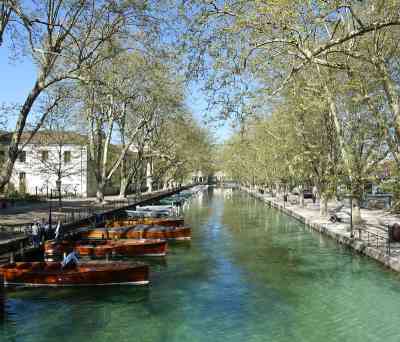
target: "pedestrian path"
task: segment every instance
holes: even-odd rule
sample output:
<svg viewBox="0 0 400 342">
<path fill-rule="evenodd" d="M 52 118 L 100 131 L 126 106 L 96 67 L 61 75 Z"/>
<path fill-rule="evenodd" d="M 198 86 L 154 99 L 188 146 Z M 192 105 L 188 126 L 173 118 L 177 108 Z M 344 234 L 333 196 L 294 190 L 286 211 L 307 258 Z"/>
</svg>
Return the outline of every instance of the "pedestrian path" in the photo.
<svg viewBox="0 0 400 342">
<path fill-rule="evenodd" d="M 105 196 L 105 203 L 97 203 L 95 197 L 67 199 L 63 199 L 60 207 L 58 200 L 49 200 L 45 202 L 34 202 L 19 206 L 15 206 L 4 209 L 0 209 L 0 226 L 9 226 L 13 225 L 18 226 L 30 225 L 32 222 L 37 221 L 48 220 L 51 207 L 54 222 L 59 218 L 62 222 L 66 216 L 70 216 L 74 214 L 77 217 L 89 216 L 97 212 L 102 212 L 119 207 L 128 205 L 139 199 L 139 196 L 135 195 L 130 195 L 125 198 L 122 198 L 118 196 Z M 160 191 L 154 191 L 154 192 L 142 194 L 142 195 L 153 195 L 158 193 Z"/>
</svg>

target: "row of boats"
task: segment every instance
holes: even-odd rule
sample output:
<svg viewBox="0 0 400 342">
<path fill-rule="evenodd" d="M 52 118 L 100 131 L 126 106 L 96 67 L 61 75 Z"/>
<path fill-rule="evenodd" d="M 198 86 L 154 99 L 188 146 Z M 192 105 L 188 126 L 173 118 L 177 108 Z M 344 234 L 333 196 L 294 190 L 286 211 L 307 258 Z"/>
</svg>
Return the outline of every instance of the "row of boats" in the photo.
<svg viewBox="0 0 400 342">
<path fill-rule="evenodd" d="M 158 201 L 158 205 L 137 207 L 133 210 L 127 210 L 125 217 L 106 222 L 100 227 L 86 227 L 78 229 L 60 239 L 46 241 L 44 245 L 44 253 L 45 261 L 23 262 L 10 263 L 0 267 L 0 277 L 5 285 L 46 286 L 109 285 L 119 284 L 142 285 L 149 283 L 149 265 L 144 263 L 118 260 L 119 257 L 164 257 L 168 252 L 168 241 L 173 240 L 179 241 L 186 240 L 191 240 L 191 228 L 184 225 L 184 218 L 175 216 L 177 212 L 193 195 L 203 190 L 203 186 L 198 186 L 189 190 L 185 190 L 177 194 Z M 76 253 L 81 258 L 78 263 L 75 257 Z"/>
</svg>

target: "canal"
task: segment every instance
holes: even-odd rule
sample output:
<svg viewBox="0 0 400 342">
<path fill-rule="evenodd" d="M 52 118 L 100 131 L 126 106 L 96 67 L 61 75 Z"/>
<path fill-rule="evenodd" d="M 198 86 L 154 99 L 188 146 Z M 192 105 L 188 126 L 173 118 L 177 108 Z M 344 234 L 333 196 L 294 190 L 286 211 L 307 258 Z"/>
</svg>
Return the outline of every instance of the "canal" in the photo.
<svg viewBox="0 0 400 342">
<path fill-rule="evenodd" d="M 185 213 L 185 219 L 193 227 L 193 239 L 191 243 L 175 243 L 166 259 L 152 262 L 152 286 L 139 288 L 124 287 L 5 290 L 5 304 L 0 315 L 0 341 L 97 341 L 161 341 L 208 341 L 240 341 L 305 342 L 338 341 L 342 342 L 375 341 L 400 342 L 400 277 L 367 258 L 358 255 L 309 229 L 295 220 L 267 207 L 257 200 L 237 191 L 215 189 L 204 193 L 192 201 Z"/>
</svg>

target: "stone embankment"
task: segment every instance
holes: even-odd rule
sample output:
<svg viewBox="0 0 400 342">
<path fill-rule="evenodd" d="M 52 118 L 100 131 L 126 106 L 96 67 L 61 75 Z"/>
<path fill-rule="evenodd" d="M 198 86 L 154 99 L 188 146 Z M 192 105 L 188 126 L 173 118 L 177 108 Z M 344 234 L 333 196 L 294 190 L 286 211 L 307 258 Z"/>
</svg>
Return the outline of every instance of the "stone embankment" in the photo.
<svg viewBox="0 0 400 342">
<path fill-rule="evenodd" d="M 346 245 L 358 252 L 374 259 L 395 271 L 400 272 L 400 243 L 391 241 L 388 232 L 388 226 L 396 222 L 400 222 L 400 218 L 383 210 L 372 210 L 362 209 L 361 215 L 363 219 L 363 223 L 354 227 L 353 232 L 353 237 L 351 237 L 349 219 L 340 222 L 332 223 L 326 218 L 321 218 L 319 214 L 319 205 L 306 201 L 304 208 L 292 201 L 284 202 L 282 198 L 273 197 L 267 194 L 262 194 L 257 191 L 242 187 L 241 189 L 247 192 L 253 196 L 263 201 L 268 205 L 281 211 L 305 224 L 314 230 L 319 232 L 332 238 L 341 244 Z M 335 207 L 335 203 L 330 203 L 328 208 L 332 209 Z"/>
</svg>

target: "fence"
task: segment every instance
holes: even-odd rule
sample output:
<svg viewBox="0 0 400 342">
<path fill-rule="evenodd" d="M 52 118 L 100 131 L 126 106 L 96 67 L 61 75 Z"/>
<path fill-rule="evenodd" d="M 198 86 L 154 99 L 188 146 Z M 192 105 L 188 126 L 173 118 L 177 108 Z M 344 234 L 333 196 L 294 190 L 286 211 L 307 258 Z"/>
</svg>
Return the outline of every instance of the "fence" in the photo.
<svg viewBox="0 0 400 342">
<path fill-rule="evenodd" d="M 35 193 L 36 197 L 44 199 L 56 199 L 61 197 L 63 199 L 73 199 L 80 198 L 83 196 L 75 189 L 62 189 L 60 192 L 58 189 L 46 188 L 45 189 L 41 188 L 35 187 Z"/>
<path fill-rule="evenodd" d="M 2 224 L 1 226 L 0 224 L 0 232 L 20 233 L 26 234 L 30 234 L 31 230 L 31 224 L 10 224 L 6 225 Z"/>
<path fill-rule="evenodd" d="M 394 252 L 400 251 L 400 243 L 394 240 L 391 235 L 391 226 L 387 226 L 387 231 L 380 233 L 372 232 L 367 230 L 365 231 L 359 229 L 359 234 L 358 238 L 362 241 L 365 241 L 368 247 L 371 247 L 384 250 L 388 256 L 392 256 Z"/>
</svg>

